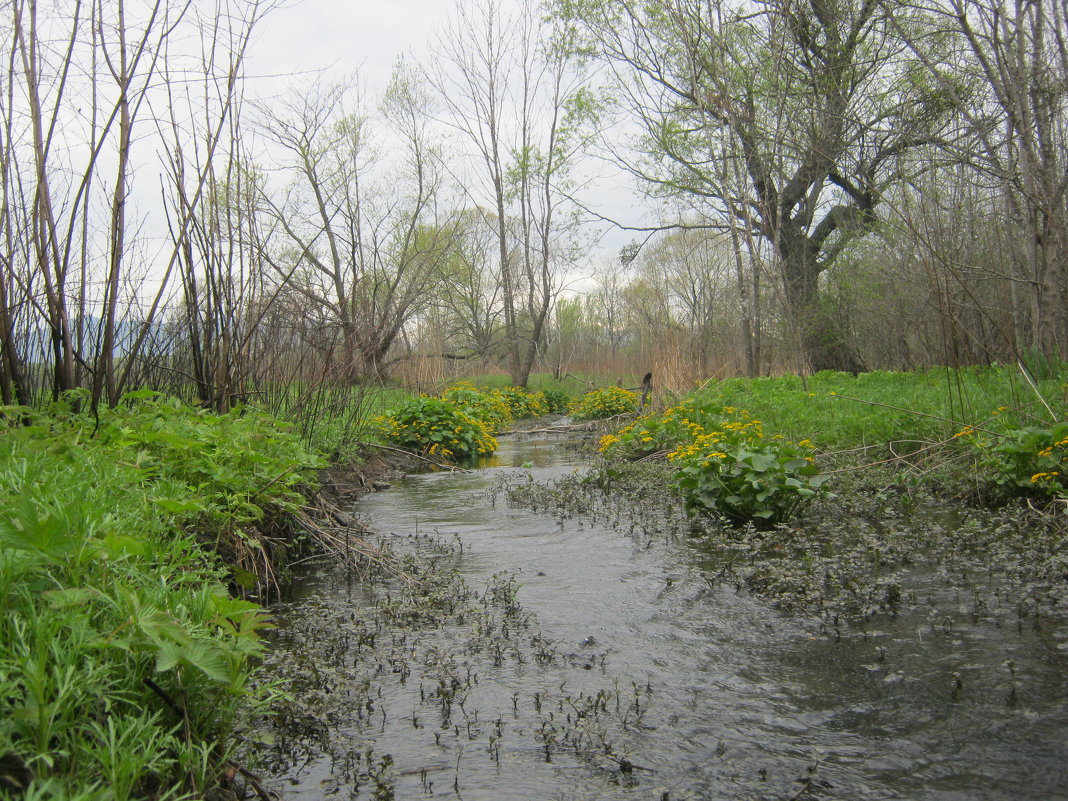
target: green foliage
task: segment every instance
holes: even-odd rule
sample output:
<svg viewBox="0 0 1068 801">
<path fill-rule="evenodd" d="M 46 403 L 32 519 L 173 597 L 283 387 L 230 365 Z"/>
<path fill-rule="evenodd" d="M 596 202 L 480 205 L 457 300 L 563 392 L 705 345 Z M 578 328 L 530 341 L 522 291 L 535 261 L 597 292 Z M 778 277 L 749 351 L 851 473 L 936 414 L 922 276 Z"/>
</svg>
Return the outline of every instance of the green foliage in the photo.
<svg viewBox="0 0 1068 801">
<path fill-rule="evenodd" d="M 490 423 L 477 416 L 470 406 L 463 406 L 445 399 L 423 395 L 411 399 L 377 419 L 380 432 L 385 439 L 399 447 L 444 459 L 458 460 L 495 452 L 497 446 Z M 465 390 L 461 397 L 467 397 Z"/>
<path fill-rule="evenodd" d="M 45 416 L 23 409 L 4 409 L 0 426 L 0 700 L 0 758 L 25 797 L 139 798 L 160 796 L 190 776 L 200 777 L 188 789 L 200 796 L 214 778 L 201 757 L 209 752 L 217 766 L 230 750 L 228 735 L 239 706 L 248 701 L 248 681 L 267 619 L 263 608 L 229 596 L 226 587 L 228 573 L 202 544 L 208 534 L 223 544 L 240 531 L 253 540 L 255 529 L 295 504 L 295 484 L 315 461 L 294 438 L 267 417 L 254 413 L 218 415 L 200 411 L 153 393 L 133 393 L 116 410 L 99 409 L 99 420 L 78 410 L 85 405 L 77 395 L 67 397 Z M 189 716 L 188 740 L 176 711 L 149 687 L 149 679 Z"/>
<path fill-rule="evenodd" d="M 659 415 L 645 416 L 616 434 L 607 435 L 601 439 L 601 452 L 611 457 L 635 457 L 665 450 L 668 461 L 675 467 L 673 486 L 683 497 L 688 512 L 720 516 L 737 523 L 754 522 L 763 526 L 783 522 L 801 506 L 819 493 L 825 480 L 814 463 L 811 441 L 791 442 L 778 435 L 765 439 L 763 424 L 745 411 L 701 396 L 686 399 Z"/>
<path fill-rule="evenodd" d="M 673 486 L 683 495 L 688 512 L 722 516 L 736 523 L 754 522 L 760 525 L 772 525 L 786 521 L 800 506 L 813 498 L 820 492 L 825 480 L 805 449 L 785 440 L 760 446 L 732 448 L 726 451 L 700 452 L 674 460 L 677 468 Z"/>
<path fill-rule="evenodd" d="M 1015 368 L 995 366 L 959 369 L 938 368 L 916 373 L 874 371 L 854 376 L 848 373 L 820 372 L 805 379 L 792 375 L 751 379 L 734 378 L 713 384 L 700 392 L 699 397 L 725 405 L 744 408 L 763 421 L 767 428 L 791 438 L 809 437 L 823 451 L 885 445 L 893 440 L 896 454 L 952 437 L 965 424 L 974 424 L 994 417 L 1002 430 L 1025 425 L 1028 420 L 1048 416 L 1032 391 Z M 1051 404 L 1064 393 L 1063 384 L 1068 375 L 1062 368 L 1059 377 L 1040 382 L 1039 389 Z"/>
<path fill-rule="evenodd" d="M 1020 494 L 1068 499 L 1068 423 L 1063 422 L 1051 425 L 1027 427 L 1012 429 L 1003 436 L 992 438 L 970 428 L 961 432 L 961 436 L 968 437 L 983 455 L 982 463 L 990 470 L 993 483 L 1009 494 Z"/>
<path fill-rule="evenodd" d="M 513 420 L 513 413 L 509 403 L 499 390 L 487 392 L 478 389 L 468 382 L 460 382 L 440 393 L 443 400 L 455 405 L 472 417 L 477 418 L 487 425 L 491 434 L 503 432 Z"/>
<path fill-rule="evenodd" d="M 540 416 L 549 413 L 549 405 L 545 393 L 541 392 L 532 392 L 519 387 L 506 387 L 492 391 L 494 395 L 506 403 L 513 418 L 520 419 Z"/>
<path fill-rule="evenodd" d="M 561 414 L 567 412 L 569 403 L 571 398 L 570 394 L 563 390 L 550 388 L 541 392 L 545 399 L 547 409 L 546 413 L 553 414 Z"/>
<path fill-rule="evenodd" d="M 635 392 L 617 387 L 607 387 L 588 392 L 581 396 L 572 400 L 569 404 L 569 411 L 576 420 L 597 420 L 634 412 L 637 408 L 638 396 Z"/>
</svg>

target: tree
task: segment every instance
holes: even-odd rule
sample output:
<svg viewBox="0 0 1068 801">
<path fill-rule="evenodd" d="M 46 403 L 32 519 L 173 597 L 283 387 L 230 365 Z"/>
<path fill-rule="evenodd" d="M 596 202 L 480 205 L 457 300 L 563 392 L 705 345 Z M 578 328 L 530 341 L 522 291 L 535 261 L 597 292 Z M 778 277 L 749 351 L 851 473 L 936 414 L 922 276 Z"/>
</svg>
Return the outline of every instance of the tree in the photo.
<svg viewBox="0 0 1068 801">
<path fill-rule="evenodd" d="M 1063 0 L 1015 0 L 1009 3 L 986 0 L 950 0 L 946 3 L 921 3 L 914 6 L 885 5 L 897 33 L 906 40 L 932 80 L 962 118 L 971 148 L 966 160 L 983 176 L 994 179 L 1000 187 L 1006 215 L 1024 235 L 1024 243 L 1014 258 L 1010 247 L 999 261 L 1008 262 L 1007 279 L 1013 295 L 1014 347 L 1034 348 L 1049 355 L 1068 357 L 1068 60 L 1068 7 Z M 910 15 L 920 13 L 923 25 L 910 25 Z"/>
<path fill-rule="evenodd" d="M 275 242 L 263 252 L 279 278 L 304 295 L 308 303 L 327 310 L 341 336 L 341 369 L 350 381 L 362 377 L 383 378 L 388 368 L 386 356 L 405 323 L 427 299 L 438 262 L 447 248 L 448 226 L 437 215 L 437 196 L 442 185 L 424 111 L 427 99 L 410 71 L 400 64 L 386 93 L 382 111 L 397 149 L 383 154 L 375 146 L 374 121 L 364 108 L 345 112 L 351 98 L 351 85 L 346 82 L 316 86 L 284 104 L 263 106 L 264 130 L 292 159 L 288 170 L 294 179 L 280 200 L 273 186 L 265 186 L 260 198 L 273 223 L 267 237 Z M 390 164 L 388 173 L 375 168 L 382 162 Z"/>
<path fill-rule="evenodd" d="M 812 369 L 860 370 L 863 365 L 849 342 L 847 327 L 821 302 L 821 275 L 832 266 L 849 243 L 877 228 L 877 209 L 889 189 L 904 179 L 909 152 L 937 141 L 947 118 L 945 100 L 928 82 L 914 81 L 916 59 L 909 59 L 876 0 L 774 0 L 756 6 L 724 0 L 656 0 L 640 3 L 560 0 L 561 9 L 581 21 L 614 76 L 621 101 L 645 133 L 638 147 L 645 156 L 628 160 L 627 167 L 662 197 L 684 198 L 710 222 L 754 238 L 772 253 L 787 309 L 798 330 L 799 343 Z"/>
<path fill-rule="evenodd" d="M 568 210 L 567 181 L 587 134 L 586 124 L 595 109 L 583 89 L 581 67 L 571 44 L 572 30 L 549 23 L 530 5 L 514 16 L 505 13 L 499 0 L 474 0 L 458 5 L 451 26 L 438 41 L 438 69 L 428 73 L 444 107 L 444 116 L 466 144 L 474 166 L 467 189 L 480 209 L 483 196 L 487 202 L 487 221 L 495 224 L 508 369 L 514 385 L 525 386 L 545 336 L 561 263 L 568 261 L 567 241 L 575 226 L 575 218 Z"/>
</svg>

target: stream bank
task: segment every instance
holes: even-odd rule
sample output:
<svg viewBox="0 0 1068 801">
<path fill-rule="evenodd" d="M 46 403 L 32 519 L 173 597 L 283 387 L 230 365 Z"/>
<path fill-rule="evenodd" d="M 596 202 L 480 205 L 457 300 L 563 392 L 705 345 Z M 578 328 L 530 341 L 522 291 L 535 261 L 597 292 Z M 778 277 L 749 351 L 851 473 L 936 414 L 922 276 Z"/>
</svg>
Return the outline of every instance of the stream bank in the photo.
<svg viewBox="0 0 1068 801">
<path fill-rule="evenodd" d="M 969 579 L 930 564 L 894 565 L 900 600 L 893 609 L 875 609 L 863 625 L 830 627 L 822 617 L 785 615 L 708 566 L 708 552 L 642 499 L 644 516 L 627 509 L 577 516 L 543 503 L 532 509 L 508 505 L 506 491 L 568 478 L 587 457 L 553 440 L 504 441 L 494 460 L 477 473 L 411 475 L 358 502 L 354 511 L 378 530 L 415 582 L 396 576 L 360 577 L 338 566 L 317 566 L 304 575 L 280 609 L 267 674 L 290 683 L 291 701 L 260 722 L 259 757 L 287 797 L 522 799 L 710 798 L 973 799 L 1068 798 L 1068 755 L 1063 736 L 1068 719 L 1068 632 L 1059 616 L 1027 615 L 991 576 L 981 606 L 966 588 Z"/>
</svg>

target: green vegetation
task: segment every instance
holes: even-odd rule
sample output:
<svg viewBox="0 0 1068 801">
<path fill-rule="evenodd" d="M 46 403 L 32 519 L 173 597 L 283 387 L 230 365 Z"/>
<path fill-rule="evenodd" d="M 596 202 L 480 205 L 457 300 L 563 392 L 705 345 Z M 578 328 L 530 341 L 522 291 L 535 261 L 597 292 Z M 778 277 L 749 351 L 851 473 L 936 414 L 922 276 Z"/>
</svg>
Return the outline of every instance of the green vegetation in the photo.
<svg viewBox="0 0 1068 801">
<path fill-rule="evenodd" d="M 618 387 L 608 387 L 590 391 L 579 397 L 572 400 L 569 405 L 569 411 L 576 420 L 599 420 L 633 412 L 637 409 L 638 399 L 637 393 Z"/>
<path fill-rule="evenodd" d="M 701 397 L 744 409 L 763 421 L 766 429 L 792 439 L 809 438 L 821 452 L 895 444 L 895 452 L 900 453 L 951 438 L 965 426 L 999 432 L 1049 419 L 1051 415 L 1016 368 L 994 366 L 958 369 L 940 368 L 915 373 L 874 371 L 854 376 L 848 373 L 820 372 L 803 379 L 793 375 L 750 379 L 734 378 L 708 385 L 697 393 Z M 1063 415 L 1068 369 L 1062 368 L 1060 373 L 1038 383 L 1038 390 L 1055 411 L 1059 405 Z"/>
<path fill-rule="evenodd" d="M 215 783 L 234 745 L 228 737 L 239 708 L 264 698 L 249 694 L 248 681 L 267 616 L 257 604 L 232 598 L 227 585 L 252 582 L 265 563 L 285 516 L 299 502 L 296 488 L 320 462 L 271 417 L 247 411 L 213 415 L 151 393 L 130 394 L 115 410 L 99 409 L 99 419 L 84 411 L 85 393 L 73 393 L 45 414 L 7 406 L 0 417 L 0 705 L 0 780 L 5 791 L 29 798 L 117 799 L 201 795 Z M 223 553 L 231 569 L 225 569 L 213 550 Z"/>
<path fill-rule="evenodd" d="M 1068 423 L 1062 422 L 1051 426 L 1034 426 L 1009 430 L 1004 436 L 992 439 L 973 429 L 961 432 L 961 436 L 967 436 L 984 456 L 983 465 L 988 468 L 996 485 L 1011 494 L 1044 496 L 1068 500 Z"/>
<path fill-rule="evenodd" d="M 444 399 L 424 395 L 412 398 L 400 406 L 389 411 L 378 419 L 380 433 L 389 442 L 401 448 L 448 460 L 458 460 L 493 453 L 498 443 L 492 435 L 492 425 L 464 407 Z"/>
<path fill-rule="evenodd" d="M 994 367 L 952 371 L 943 369 L 911 374 L 878 371 L 859 375 L 825 372 L 804 379 L 794 376 L 753 379 L 733 379 L 706 386 L 663 413 L 644 417 L 601 440 L 601 450 L 608 458 L 633 459 L 662 453 L 674 468 L 673 486 L 683 495 L 688 511 L 714 513 L 736 522 L 779 523 L 821 491 L 824 479 L 816 468 L 816 453 L 823 453 L 823 468 L 845 464 L 928 461 L 925 476 L 948 487 L 954 482 L 977 487 L 994 499 L 1016 494 L 1064 499 L 1068 464 L 1068 423 L 1038 424 L 1041 417 L 1064 419 L 1066 377 L 1053 371 L 1034 387 L 1014 369 Z"/>
<path fill-rule="evenodd" d="M 441 399 L 455 406 L 470 417 L 476 418 L 484 423 L 492 434 L 500 433 L 507 429 L 514 418 L 510 404 L 495 391 L 487 392 L 479 390 L 469 383 L 462 382 L 445 389 L 440 395 Z"/>
<path fill-rule="evenodd" d="M 544 394 L 510 386 L 490 389 L 481 389 L 468 382 L 460 382 L 445 389 L 438 398 L 425 395 L 412 398 L 376 418 L 377 431 L 387 441 L 401 448 L 447 460 L 462 460 L 493 453 L 498 443 L 493 435 L 502 432 L 517 418 L 533 417 L 547 413 L 549 408 Z"/>
<path fill-rule="evenodd" d="M 644 417 L 614 435 L 606 435 L 601 441 L 601 452 L 611 457 L 636 457 L 663 451 L 674 468 L 673 486 L 683 497 L 687 511 L 724 517 L 736 523 L 754 522 L 767 526 L 785 521 L 800 505 L 816 496 L 824 481 L 815 464 L 810 441 L 794 443 L 778 435 L 765 439 L 761 421 L 750 417 L 746 411 L 723 405 L 708 397 L 701 396 L 688 399 L 658 415 Z"/>
<path fill-rule="evenodd" d="M 519 387 L 506 387 L 501 389 L 495 390 L 494 394 L 507 404 L 513 418 L 517 419 L 537 417 L 549 413 L 550 407 L 546 395 L 542 392 L 532 392 Z"/>
</svg>

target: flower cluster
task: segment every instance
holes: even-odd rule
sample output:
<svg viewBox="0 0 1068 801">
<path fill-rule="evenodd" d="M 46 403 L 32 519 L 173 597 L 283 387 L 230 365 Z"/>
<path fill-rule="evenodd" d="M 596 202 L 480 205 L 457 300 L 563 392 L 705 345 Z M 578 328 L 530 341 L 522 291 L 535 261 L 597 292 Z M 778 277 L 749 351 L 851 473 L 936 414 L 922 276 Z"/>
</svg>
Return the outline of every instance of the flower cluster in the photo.
<svg viewBox="0 0 1068 801">
<path fill-rule="evenodd" d="M 508 406 L 513 417 L 518 419 L 536 417 L 550 413 L 550 406 L 545 394 L 541 392 L 532 392 L 520 387 L 513 386 L 494 390 L 491 394 L 498 398 Z"/>
<path fill-rule="evenodd" d="M 510 425 L 514 416 L 511 407 L 507 401 L 498 394 L 478 389 L 468 382 L 461 382 L 449 387 L 440 394 L 442 399 L 461 408 L 469 415 L 477 418 L 489 426 L 491 433 L 500 433 Z"/>
<path fill-rule="evenodd" d="M 599 420 L 636 411 L 639 397 L 637 393 L 618 387 L 608 387 L 591 391 L 569 402 L 569 411 L 576 420 Z"/>
<path fill-rule="evenodd" d="M 1068 483 L 1064 480 L 1068 471 L 1068 423 L 1057 423 L 1050 426 L 1039 426 L 1011 429 L 994 443 L 974 442 L 981 454 L 983 463 L 991 472 L 994 484 L 1007 492 L 1063 498 L 1068 497 Z"/>
</svg>

